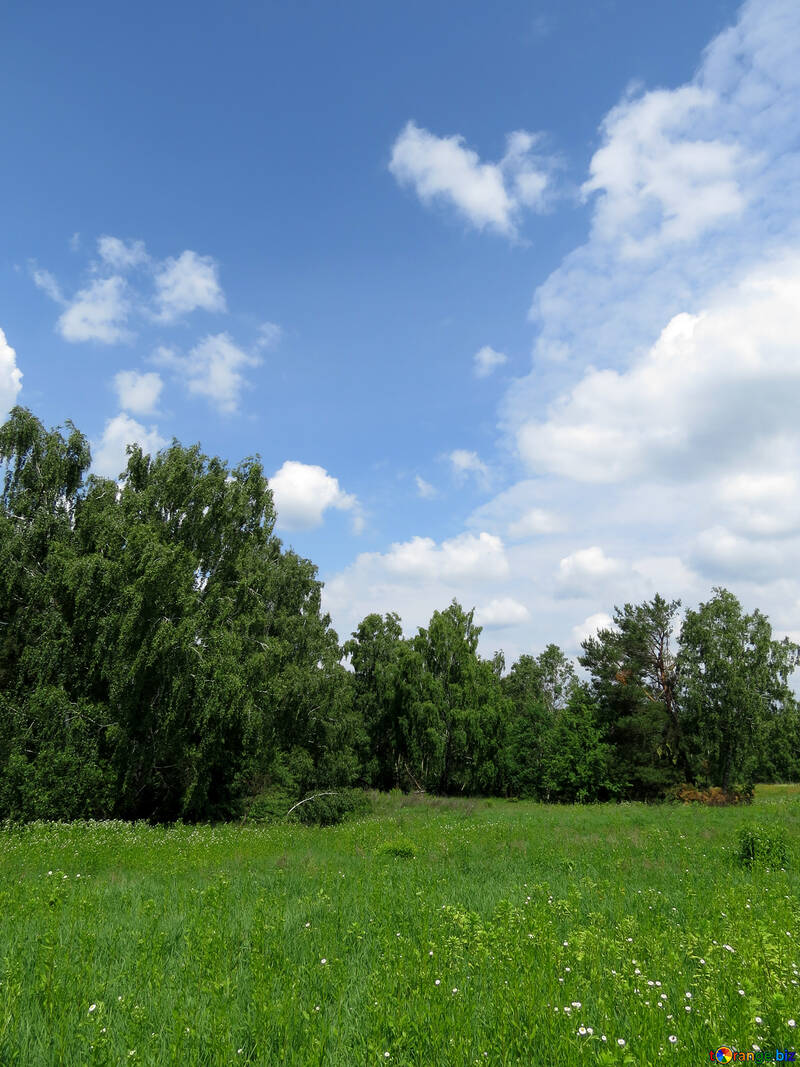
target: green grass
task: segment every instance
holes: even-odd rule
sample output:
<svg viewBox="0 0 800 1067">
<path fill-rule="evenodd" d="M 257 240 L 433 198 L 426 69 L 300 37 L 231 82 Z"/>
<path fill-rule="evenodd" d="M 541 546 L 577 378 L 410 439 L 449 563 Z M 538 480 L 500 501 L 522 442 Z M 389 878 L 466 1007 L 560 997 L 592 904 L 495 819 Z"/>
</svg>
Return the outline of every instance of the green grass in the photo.
<svg viewBox="0 0 800 1067">
<path fill-rule="evenodd" d="M 31 826 L 0 830 L 0 1065 L 161 1064 L 369 1065 L 383 1063 L 446 1067 L 470 1064 L 702 1063 L 716 1046 L 793 1048 L 800 1018 L 800 796 L 795 788 L 761 788 L 752 807 L 720 809 L 642 806 L 555 807 L 497 801 L 441 801 L 379 796 L 374 816 L 335 828 L 223 826 L 166 828 L 112 823 Z M 744 870 L 734 861 L 738 829 L 755 822 L 785 826 L 791 853 L 785 870 Z"/>
</svg>

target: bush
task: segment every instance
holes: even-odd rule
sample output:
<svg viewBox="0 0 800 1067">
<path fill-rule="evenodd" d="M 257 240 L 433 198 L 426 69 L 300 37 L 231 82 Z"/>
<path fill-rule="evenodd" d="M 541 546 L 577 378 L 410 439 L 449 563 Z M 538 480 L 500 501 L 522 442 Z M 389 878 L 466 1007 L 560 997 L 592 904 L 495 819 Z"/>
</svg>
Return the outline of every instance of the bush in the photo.
<svg viewBox="0 0 800 1067">
<path fill-rule="evenodd" d="M 273 824 L 291 822 L 311 826 L 330 826 L 339 824 L 349 818 L 367 815 L 372 811 L 372 804 L 367 794 L 358 789 L 346 789 L 328 793 L 311 794 L 304 800 L 279 787 L 271 787 L 252 799 L 247 806 L 246 821 Z"/>
<path fill-rule="evenodd" d="M 743 866 L 751 869 L 755 867 L 778 868 L 785 866 L 788 856 L 786 834 L 784 828 L 777 825 L 765 825 L 761 824 L 741 828 L 738 834 L 738 846 L 737 853 L 739 861 Z"/>
<path fill-rule="evenodd" d="M 409 859 L 413 859 L 415 855 L 415 848 L 412 842 L 404 837 L 398 837 L 393 840 L 382 842 L 376 850 L 376 856 L 383 857 Z"/>
<path fill-rule="evenodd" d="M 742 786 L 734 786 L 726 792 L 720 787 L 716 786 L 704 788 L 685 783 L 676 787 L 667 794 L 668 799 L 684 803 L 695 803 L 710 806 L 725 806 L 751 803 L 753 798 L 753 789 Z"/>
<path fill-rule="evenodd" d="M 370 798 L 364 791 L 356 789 L 343 789 L 335 792 L 314 795 L 299 805 L 292 814 L 292 818 L 296 818 L 306 826 L 329 826 L 336 825 L 350 818 L 362 817 L 372 813 L 372 804 Z"/>
<path fill-rule="evenodd" d="M 251 799 L 246 805 L 245 819 L 250 822 L 272 824 L 281 822 L 286 820 L 287 813 L 296 802 L 297 798 L 281 788 L 273 787 L 265 790 Z"/>
</svg>

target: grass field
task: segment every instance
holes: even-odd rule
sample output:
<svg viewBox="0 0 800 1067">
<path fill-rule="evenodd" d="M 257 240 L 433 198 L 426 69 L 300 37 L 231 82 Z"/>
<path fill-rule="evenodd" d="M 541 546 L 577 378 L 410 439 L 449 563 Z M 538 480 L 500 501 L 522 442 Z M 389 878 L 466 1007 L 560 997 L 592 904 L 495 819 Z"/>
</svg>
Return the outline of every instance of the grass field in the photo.
<svg viewBox="0 0 800 1067">
<path fill-rule="evenodd" d="M 725 1043 L 741 1050 L 794 1048 L 800 1016 L 800 791 L 791 787 L 764 787 L 751 807 L 719 809 L 642 806 L 553 807 L 522 803 L 378 797 L 374 816 L 335 828 L 227 826 L 166 828 L 112 823 L 31 826 L 0 831 L 0 1063 L 26 1066 L 90 1064 L 448 1065 L 709 1062 L 709 1051 Z M 785 870 L 744 870 L 734 860 L 737 827 L 755 822 L 784 824 L 790 837 L 790 858 Z"/>
</svg>

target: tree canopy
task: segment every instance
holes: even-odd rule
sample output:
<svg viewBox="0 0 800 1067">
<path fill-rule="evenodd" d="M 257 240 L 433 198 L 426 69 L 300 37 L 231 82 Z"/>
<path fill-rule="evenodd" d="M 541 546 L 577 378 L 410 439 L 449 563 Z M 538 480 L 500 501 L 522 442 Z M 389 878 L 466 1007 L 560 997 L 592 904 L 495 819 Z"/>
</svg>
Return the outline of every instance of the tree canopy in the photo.
<svg viewBox="0 0 800 1067">
<path fill-rule="evenodd" d="M 15 408 L 0 432 L 0 818 L 107 817 L 202 820 L 238 816 L 250 798 L 271 787 L 298 798 L 311 790 L 361 786 L 575 801 L 662 797 L 683 782 L 729 790 L 761 779 L 796 778 L 800 772 L 800 714 L 789 679 L 798 661 L 798 646 L 774 639 L 769 622 L 758 610 L 746 615 L 735 595 L 721 588 L 680 622 L 680 603 L 660 598 L 615 609 L 612 624 L 584 642 L 579 662 L 583 676 L 557 645 L 521 657 L 506 671 L 502 653 L 483 658 L 474 613 L 454 601 L 408 637 L 397 614 L 369 614 L 342 645 L 321 605 L 322 588 L 314 563 L 285 548 L 276 535 L 273 497 L 257 456 L 233 465 L 175 442 L 152 457 L 133 446 L 118 481 L 92 476 L 89 442 L 72 424 L 48 431 L 27 409 Z"/>
</svg>

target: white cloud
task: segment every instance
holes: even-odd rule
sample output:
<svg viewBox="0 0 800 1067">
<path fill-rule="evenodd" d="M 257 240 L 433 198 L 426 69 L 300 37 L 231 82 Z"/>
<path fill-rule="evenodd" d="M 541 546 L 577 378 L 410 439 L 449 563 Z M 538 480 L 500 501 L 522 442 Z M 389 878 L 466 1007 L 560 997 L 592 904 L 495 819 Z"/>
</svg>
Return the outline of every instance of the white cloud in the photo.
<svg viewBox="0 0 800 1067">
<path fill-rule="evenodd" d="M 3 417 L 15 404 L 22 387 L 22 373 L 17 366 L 15 349 L 9 345 L 4 330 L 0 329 L 0 422 Z"/>
<path fill-rule="evenodd" d="M 155 411 L 163 386 L 163 382 L 159 374 L 152 372 L 142 373 L 135 371 L 119 371 L 114 379 L 114 385 L 119 398 L 120 405 L 123 409 L 139 414 L 149 414 Z"/>
<path fill-rule="evenodd" d="M 125 281 L 118 275 L 93 281 L 87 288 L 78 292 L 58 319 L 57 328 L 64 340 L 74 343 L 95 341 L 106 344 L 113 344 L 129 340 L 132 336 L 125 326 L 131 310 L 131 305 Z"/>
<path fill-rule="evenodd" d="M 99 238 L 97 242 L 98 252 L 105 265 L 115 271 L 125 271 L 148 262 L 149 258 L 144 243 L 140 240 L 131 241 L 127 243 L 116 237 L 105 235 Z"/>
<path fill-rule="evenodd" d="M 731 525 L 745 535 L 757 537 L 774 537 L 800 532 L 800 485 L 795 471 L 776 469 L 774 465 L 760 470 L 744 470 L 724 478 L 719 485 L 717 496 L 721 510 L 725 511 Z"/>
<path fill-rule="evenodd" d="M 559 565 L 556 578 L 560 591 L 567 596 L 583 597 L 594 593 L 605 586 L 609 579 L 621 577 L 625 569 L 620 560 L 609 558 L 600 546 L 593 546 L 588 548 L 579 550 L 561 559 Z"/>
<path fill-rule="evenodd" d="M 93 472 L 104 477 L 117 478 L 124 470 L 127 464 L 126 447 L 130 444 L 139 444 L 146 454 L 154 454 L 169 443 L 158 432 L 156 427 L 152 426 L 148 429 L 123 412 L 106 422 L 103 434 L 99 441 L 92 443 Z"/>
<path fill-rule="evenodd" d="M 590 168 L 591 177 L 583 186 L 584 194 L 600 193 L 594 216 L 594 229 L 601 240 L 619 242 L 623 256 L 649 256 L 671 242 L 692 240 L 727 217 L 741 213 L 746 202 L 738 180 L 745 163 L 738 145 L 722 139 L 691 137 L 690 130 L 700 131 L 719 102 L 715 92 L 693 84 L 671 91 L 658 90 L 624 102 L 610 112 L 603 124 L 605 143 L 594 155 Z"/>
<path fill-rule="evenodd" d="M 433 499 L 437 494 L 435 487 L 429 483 L 420 476 L 416 474 L 415 478 L 415 482 L 418 493 L 419 496 L 424 499 Z"/>
<path fill-rule="evenodd" d="M 476 621 L 482 626 L 488 628 L 502 628 L 526 622 L 530 617 L 530 613 L 524 605 L 511 597 L 501 597 L 494 599 L 476 610 Z"/>
<path fill-rule="evenodd" d="M 484 378 L 492 374 L 496 367 L 503 365 L 508 361 L 507 355 L 496 351 L 489 346 L 483 346 L 473 357 L 475 377 Z"/>
<path fill-rule="evenodd" d="M 462 449 L 458 449 L 450 453 L 448 458 L 457 477 L 461 479 L 470 474 L 474 475 L 481 484 L 488 484 L 489 470 L 487 466 L 479 457 L 476 452 Z"/>
<path fill-rule="evenodd" d="M 286 461 L 278 471 L 270 477 L 269 484 L 274 497 L 279 527 L 290 530 L 305 529 L 320 525 L 323 520 L 325 511 L 330 508 L 353 512 L 354 532 L 360 533 L 363 528 L 363 520 L 356 496 L 343 492 L 337 479 L 329 474 L 323 467 L 294 461 Z"/>
<path fill-rule="evenodd" d="M 759 450 L 771 451 L 782 433 L 795 433 L 797 404 L 800 399 L 800 363 L 797 359 L 797 338 L 800 334 L 800 257 L 755 270 L 738 285 L 721 293 L 704 312 L 673 317 L 649 352 L 634 360 L 627 371 L 589 369 L 578 384 L 552 404 L 547 420 L 526 422 L 518 432 L 520 452 L 532 468 L 586 481 L 613 482 L 655 473 L 683 478 L 688 467 L 695 476 L 700 470 L 725 469 Z"/>
<path fill-rule="evenodd" d="M 595 636 L 599 630 L 612 628 L 613 623 L 612 619 L 607 613 L 599 612 L 589 616 L 581 623 L 572 627 L 572 634 L 575 646 L 579 646 L 584 641 L 591 637 Z"/>
<path fill-rule="evenodd" d="M 518 218 L 523 208 L 544 210 L 550 162 L 532 153 L 538 137 L 525 131 L 517 131 L 507 136 L 507 152 L 499 163 L 483 163 L 475 151 L 466 147 L 462 136 L 439 137 L 409 121 L 394 143 L 389 169 L 400 185 L 411 185 L 424 204 L 437 200 L 450 203 L 478 230 L 489 228 L 508 236 L 516 235 Z"/>
<path fill-rule="evenodd" d="M 232 414 L 237 411 L 246 380 L 242 372 L 243 368 L 260 365 L 260 359 L 246 352 L 236 345 L 226 333 L 208 336 L 201 341 L 185 356 L 177 354 L 169 348 L 162 346 L 157 349 L 153 357 L 156 362 L 173 370 L 178 378 L 191 394 L 204 396 L 224 414 Z"/>
<path fill-rule="evenodd" d="M 281 339 L 283 334 L 283 329 L 278 324 L 271 322 L 265 322 L 260 325 L 256 347 L 259 349 L 271 349 L 277 346 Z"/>
<path fill-rule="evenodd" d="M 508 563 L 501 538 L 485 532 L 479 534 L 463 533 L 438 545 L 432 538 L 417 536 L 406 542 L 393 544 L 385 555 L 369 554 L 364 558 L 371 558 L 391 574 L 419 578 L 460 579 L 471 577 L 483 580 L 505 577 L 508 572 Z"/>
<path fill-rule="evenodd" d="M 53 274 L 46 270 L 38 268 L 33 262 L 31 265 L 31 275 L 35 285 L 57 304 L 65 304 L 66 302 L 59 284 Z"/>
<path fill-rule="evenodd" d="M 354 624 L 369 611 L 398 610 L 406 624 L 425 625 L 432 611 L 457 596 L 466 607 L 511 597 L 529 608 L 530 619 L 502 631 L 508 654 L 543 647 L 551 639 L 566 645 L 609 623 L 612 605 L 649 599 L 657 592 L 691 606 L 708 597 L 713 584 L 729 584 L 749 610 L 760 606 L 780 631 L 800 633 L 800 373 L 796 342 L 800 334 L 800 165 L 796 118 L 800 110 L 800 8 L 795 0 L 747 0 L 734 25 L 710 43 L 691 82 L 673 89 L 627 96 L 602 125 L 601 141 L 584 186 L 593 223 L 587 238 L 536 291 L 531 316 L 536 332 L 531 373 L 511 383 L 500 415 L 501 440 L 515 443 L 528 467 L 527 476 L 475 510 L 467 521 L 469 529 L 503 537 L 507 572 L 494 578 L 444 578 L 436 568 L 438 543 L 421 537 L 401 554 L 418 565 L 398 571 L 394 551 L 361 555 L 351 567 L 326 578 L 327 609 Z M 448 201 L 496 231 L 508 225 L 509 184 L 488 181 L 480 160 L 457 138 L 448 147 L 421 131 L 405 179 L 414 187 L 432 171 L 425 198 Z M 459 207 L 444 179 L 460 173 L 477 198 L 473 208 Z M 580 543 L 563 544 L 556 527 L 579 531 Z"/>
<path fill-rule="evenodd" d="M 534 536 L 544 535 L 562 531 L 566 527 L 563 518 L 547 510 L 539 508 L 532 508 L 508 525 L 508 535 L 514 539 L 522 539 Z"/>
<path fill-rule="evenodd" d="M 179 257 L 166 259 L 156 271 L 155 278 L 158 318 L 166 322 L 172 321 L 197 309 L 220 313 L 226 309 L 225 297 L 219 283 L 217 265 L 211 257 L 198 255 L 195 251 L 185 250 Z"/>
</svg>

